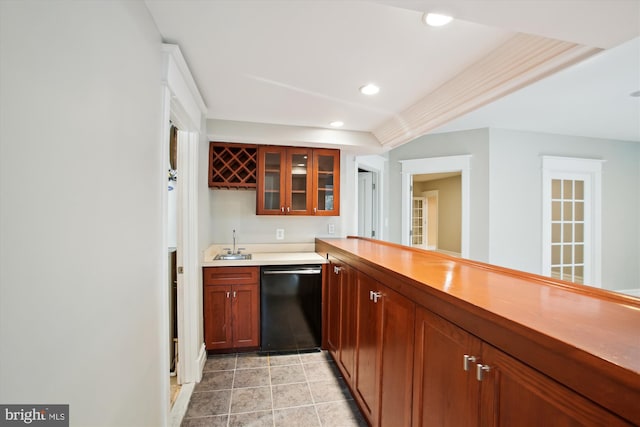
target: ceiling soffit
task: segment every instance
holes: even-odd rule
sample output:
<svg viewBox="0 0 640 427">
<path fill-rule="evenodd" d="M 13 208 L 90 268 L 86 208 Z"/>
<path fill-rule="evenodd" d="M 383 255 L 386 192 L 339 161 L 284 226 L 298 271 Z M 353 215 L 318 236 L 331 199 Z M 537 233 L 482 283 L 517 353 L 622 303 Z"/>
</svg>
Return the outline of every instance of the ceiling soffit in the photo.
<svg viewBox="0 0 640 427">
<path fill-rule="evenodd" d="M 571 65 L 601 51 L 602 49 L 522 33 L 518 33 L 484 57 L 453 77 L 410 107 L 378 126 L 372 133 L 386 149 L 401 145 L 425 134 L 443 124 Z"/>
</svg>

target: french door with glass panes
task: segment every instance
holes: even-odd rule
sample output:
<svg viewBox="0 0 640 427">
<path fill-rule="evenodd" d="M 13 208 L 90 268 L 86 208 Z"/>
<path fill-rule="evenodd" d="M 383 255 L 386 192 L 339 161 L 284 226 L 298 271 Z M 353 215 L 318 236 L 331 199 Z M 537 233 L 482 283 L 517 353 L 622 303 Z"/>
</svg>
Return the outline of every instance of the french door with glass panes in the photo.
<svg viewBox="0 0 640 427">
<path fill-rule="evenodd" d="M 581 284 L 600 286 L 600 257 L 598 248 L 600 236 L 599 218 L 600 206 L 600 169 L 601 161 L 588 159 L 544 158 L 543 177 L 543 253 L 542 274 L 555 278 Z"/>
<path fill-rule="evenodd" d="M 426 197 L 413 197 L 412 204 L 412 218 L 411 241 L 411 246 L 422 248 L 426 248 L 426 213 L 427 215 L 426 206 Z"/>
</svg>

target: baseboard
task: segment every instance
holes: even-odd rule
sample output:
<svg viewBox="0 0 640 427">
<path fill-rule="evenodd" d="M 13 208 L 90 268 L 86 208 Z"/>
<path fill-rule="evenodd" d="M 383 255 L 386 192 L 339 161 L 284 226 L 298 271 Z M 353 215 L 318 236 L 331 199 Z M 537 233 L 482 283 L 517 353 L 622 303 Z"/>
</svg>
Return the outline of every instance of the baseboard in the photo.
<svg viewBox="0 0 640 427">
<path fill-rule="evenodd" d="M 178 396 L 171 409 L 169 421 L 169 427 L 180 427 L 180 426 L 188 408 L 191 396 L 195 387 L 195 383 L 186 383 L 181 386 Z"/>
<path fill-rule="evenodd" d="M 198 370 L 196 374 L 197 381 L 195 382 L 199 382 L 202 378 L 202 376 L 204 368 L 207 358 L 207 354 L 206 347 L 204 343 L 203 342 L 198 356 L 197 362 Z"/>
<path fill-rule="evenodd" d="M 436 252 L 448 255 L 455 257 L 461 257 L 461 253 L 457 252 L 450 251 L 441 249 L 436 249 Z"/>
<path fill-rule="evenodd" d="M 634 289 L 625 289 L 613 290 L 614 292 L 621 293 L 627 295 L 636 297 L 640 297 L 640 288 L 636 288 Z"/>
</svg>

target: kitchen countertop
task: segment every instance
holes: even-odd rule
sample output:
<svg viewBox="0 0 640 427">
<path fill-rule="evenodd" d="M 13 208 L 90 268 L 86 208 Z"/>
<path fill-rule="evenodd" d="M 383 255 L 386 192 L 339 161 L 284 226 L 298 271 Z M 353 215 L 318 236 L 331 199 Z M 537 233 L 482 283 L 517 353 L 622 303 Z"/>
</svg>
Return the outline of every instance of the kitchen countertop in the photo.
<svg viewBox="0 0 640 427">
<path fill-rule="evenodd" d="M 216 244 L 212 245 L 203 253 L 201 267 L 249 266 L 282 265 L 323 264 L 328 262 L 325 258 L 315 252 L 315 243 L 284 243 L 282 244 L 242 244 L 237 246 L 244 249 L 240 252 L 251 254 L 253 258 L 246 260 L 213 260 L 217 254 L 226 252 L 225 248 L 231 247 L 231 245 Z"/>
</svg>

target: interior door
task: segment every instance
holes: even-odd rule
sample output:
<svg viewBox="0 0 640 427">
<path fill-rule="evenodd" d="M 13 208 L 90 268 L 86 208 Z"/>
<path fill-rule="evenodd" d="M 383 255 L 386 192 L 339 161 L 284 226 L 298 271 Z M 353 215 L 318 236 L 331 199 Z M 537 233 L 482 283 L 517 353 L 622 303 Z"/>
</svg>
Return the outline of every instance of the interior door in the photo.
<svg viewBox="0 0 640 427">
<path fill-rule="evenodd" d="M 373 226 L 373 213 L 374 209 L 373 204 L 373 173 L 368 171 L 364 172 L 358 172 L 358 236 L 365 237 L 375 237 Z"/>
</svg>

